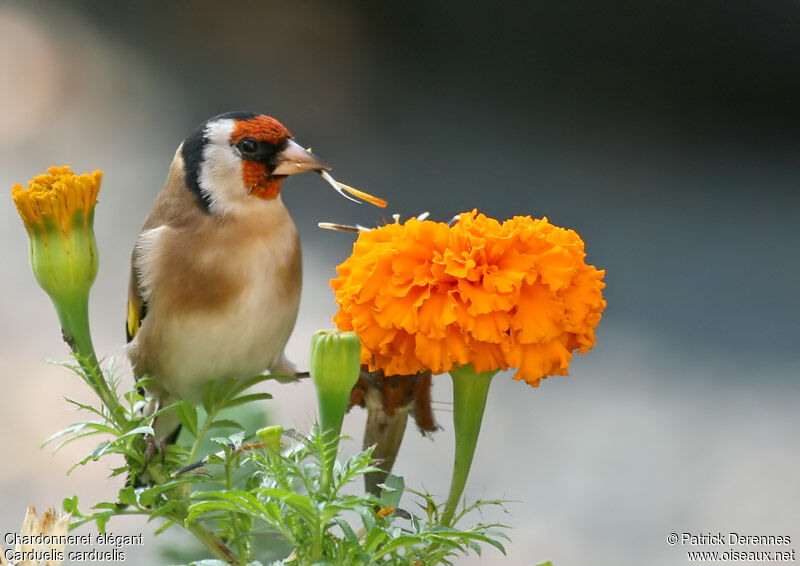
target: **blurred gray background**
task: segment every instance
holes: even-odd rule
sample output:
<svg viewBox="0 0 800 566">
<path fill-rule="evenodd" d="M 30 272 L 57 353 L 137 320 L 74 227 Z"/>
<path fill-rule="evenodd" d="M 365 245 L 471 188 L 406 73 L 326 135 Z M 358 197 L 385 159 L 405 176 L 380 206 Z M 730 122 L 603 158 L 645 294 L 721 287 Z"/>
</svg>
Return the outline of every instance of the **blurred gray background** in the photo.
<svg viewBox="0 0 800 566">
<path fill-rule="evenodd" d="M 77 493 L 85 507 L 115 493 L 120 483 L 107 480 L 108 463 L 64 472 L 90 445 L 77 446 L 54 455 L 39 443 L 79 417 L 61 397 L 89 399 L 81 382 L 43 360 L 66 358 L 54 311 L 29 272 L 26 235 L 10 198 L 10 188 L 55 164 L 71 164 L 77 171 L 106 170 L 95 222 L 102 264 L 92 297 L 92 321 L 98 352 L 123 358 L 123 320 L 130 250 L 181 139 L 205 118 L 227 110 L 246 109 L 272 114 L 333 167 L 337 178 L 390 200 L 387 212 L 341 199 L 315 176 L 295 177 L 284 185 L 283 196 L 302 233 L 305 274 L 303 305 L 288 353 L 303 366 L 313 330 L 330 326 L 335 303 L 327 282 L 351 248 L 351 235 L 319 231 L 317 221 L 374 224 L 395 211 L 405 217 L 427 211 L 440 220 L 474 207 L 499 219 L 527 213 L 577 230 L 586 239 L 589 262 L 606 269 L 608 308 L 600 325 L 596 349 L 572 362 L 571 376 L 550 378 L 537 390 L 500 375 L 494 382 L 467 496 L 514 498 L 509 515 L 489 515 L 513 526 L 507 558 L 491 549 L 457 563 L 530 565 L 551 559 L 556 566 L 686 564 L 685 549 L 666 544 L 670 531 L 789 535 L 800 550 L 798 289 L 800 101 L 800 6 L 797 2 L 491 3 L 207 2 L 1 2 L 0 14 L 0 184 L 7 192 L 1 208 L 0 373 L 3 400 L 0 421 L 0 532 L 16 531 L 29 503 L 43 509 Z M 440 432 L 424 440 L 411 427 L 396 466 L 409 485 L 445 496 L 452 454 L 449 378 L 433 380 Z M 272 388 L 276 400 L 265 404 L 275 422 L 306 429 L 314 421 L 315 403 L 310 383 Z M 109 526 L 115 533 L 145 533 L 145 549 L 128 549 L 128 564 L 154 564 L 163 538 L 153 538 L 154 525 L 120 518 Z M 346 422 L 350 452 L 359 448 L 364 414 L 355 410 Z"/>
</svg>

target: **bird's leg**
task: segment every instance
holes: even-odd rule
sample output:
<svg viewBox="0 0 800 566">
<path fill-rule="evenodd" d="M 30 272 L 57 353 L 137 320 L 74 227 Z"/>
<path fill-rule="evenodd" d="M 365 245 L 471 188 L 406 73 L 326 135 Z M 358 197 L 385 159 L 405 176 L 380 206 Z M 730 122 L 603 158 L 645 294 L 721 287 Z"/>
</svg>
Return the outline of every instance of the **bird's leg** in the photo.
<svg viewBox="0 0 800 566">
<path fill-rule="evenodd" d="M 144 453 L 145 464 L 146 466 L 152 462 L 156 454 L 160 454 L 163 462 L 168 446 L 175 443 L 181 430 L 181 426 L 177 419 L 176 415 L 170 411 L 157 416 L 153 421 L 152 426 L 155 434 L 146 436 L 146 445 Z M 160 400 L 153 398 L 149 404 L 148 411 L 150 415 L 160 410 L 162 404 Z"/>
<path fill-rule="evenodd" d="M 410 410 L 414 402 L 407 403 L 401 406 L 394 407 L 390 415 L 384 405 L 382 392 L 376 388 L 369 388 L 365 396 L 365 402 L 368 413 L 363 442 L 364 449 L 374 446 L 372 455 L 381 471 L 365 474 L 365 485 L 366 491 L 378 497 L 381 491 L 380 485 L 384 483 L 393 467 L 403 439 Z"/>
<path fill-rule="evenodd" d="M 153 435 L 148 435 L 146 438 L 146 445 L 144 453 L 145 461 L 145 465 L 151 463 L 156 454 L 160 454 L 162 462 L 163 462 L 169 445 L 174 444 L 180 431 L 180 426 L 168 438 L 158 438 Z"/>
<path fill-rule="evenodd" d="M 429 371 L 411 375 L 393 376 L 386 376 L 382 371 L 370 372 L 363 366 L 359 380 L 353 390 L 350 401 L 350 407 L 357 405 L 367 408 L 368 414 L 363 443 L 364 449 L 374 445 L 373 457 L 378 461 L 379 472 L 374 472 L 365 475 L 365 490 L 379 497 L 381 490 L 380 486 L 391 471 L 400 448 L 404 435 L 408 417 L 412 409 L 419 429 L 424 434 L 437 429 L 430 406 L 431 375 Z"/>
</svg>

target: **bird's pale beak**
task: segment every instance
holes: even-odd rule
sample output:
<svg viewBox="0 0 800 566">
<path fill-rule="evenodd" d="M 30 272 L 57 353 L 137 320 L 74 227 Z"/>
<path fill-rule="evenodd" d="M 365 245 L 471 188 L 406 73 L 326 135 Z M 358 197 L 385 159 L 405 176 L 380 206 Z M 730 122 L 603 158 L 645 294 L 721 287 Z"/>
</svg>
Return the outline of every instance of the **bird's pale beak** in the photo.
<svg viewBox="0 0 800 566">
<path fill-rule="evenodd" d="M 273 175 L 292 175 L 298 173 L 309 171 L 315 171 L 330 170 L 331 168 L 319 161 L 317 157 L 292 140 L 289 139 L 287 147 L 277 154 L 277 165 L 271 173 Z"/>
</svg>

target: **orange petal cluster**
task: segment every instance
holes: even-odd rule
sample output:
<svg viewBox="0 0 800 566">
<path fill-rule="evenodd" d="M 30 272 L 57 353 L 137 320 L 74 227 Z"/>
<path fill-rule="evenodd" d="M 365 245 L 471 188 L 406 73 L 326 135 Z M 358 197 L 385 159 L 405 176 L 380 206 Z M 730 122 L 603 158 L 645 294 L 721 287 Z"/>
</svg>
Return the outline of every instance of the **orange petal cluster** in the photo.
<svg viewBox="0 0 800 566">
<path fill-rule="evenodd" d="M 12 187 L 12 197 L 29 233 L 33 225 L 44 226 L 47 221 L 53 222 L 66 234 L 70 232 L 76 211 L 82 211 L 84 223 L 88 222 L 89 215 L 96 204 L 103 173 L 99 169 L 90 174 L 76 175 L 69 166 L 48 167 L 47 173 L 34 177 L 26 190 L 22 185 L 16 184 Z"/>
<path fill-rule="evenodd" d="M 412 374 L 430 369 L 435 375 L 449 371 L 456 365 L 472 364 L 476 371 L 517 368 L 514 378 L 535 386 L 548 375 L 566 374 L 573 351 L 585 354 L 595 343 L 595 329 L 607 304 L 602 295 L 604 271 L 585 263 L 584 243 L 576 232 L 553 225 L 546 219 L 518 216 L 501 223 L 475 211 L 462 214 L 455 225 L 412 218 L 403 224 L 395 223 L 360 233 L 350 257 L 337 268 L 338 277 L 330 281 L 340 309 L 333 319 L 340 329 L 356 331 L 362 342 L 362 360 L 373 372 L 382 368 L 387 375 Z"/>
</svg>

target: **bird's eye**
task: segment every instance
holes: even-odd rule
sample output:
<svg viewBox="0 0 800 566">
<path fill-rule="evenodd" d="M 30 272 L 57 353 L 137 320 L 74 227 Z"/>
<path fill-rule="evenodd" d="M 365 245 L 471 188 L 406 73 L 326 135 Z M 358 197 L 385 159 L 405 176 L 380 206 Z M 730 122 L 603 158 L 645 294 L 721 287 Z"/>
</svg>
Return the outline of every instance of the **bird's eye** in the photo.
<svg viewBox="0 0 800 566">
<path fill-rule="evenodd" d="M 252 138 L 243 138 L 237 145 L 238 149 L 245 155 L 251 155 L 256 153 L 259 145 L 257 140 Z"/>
</svg>

